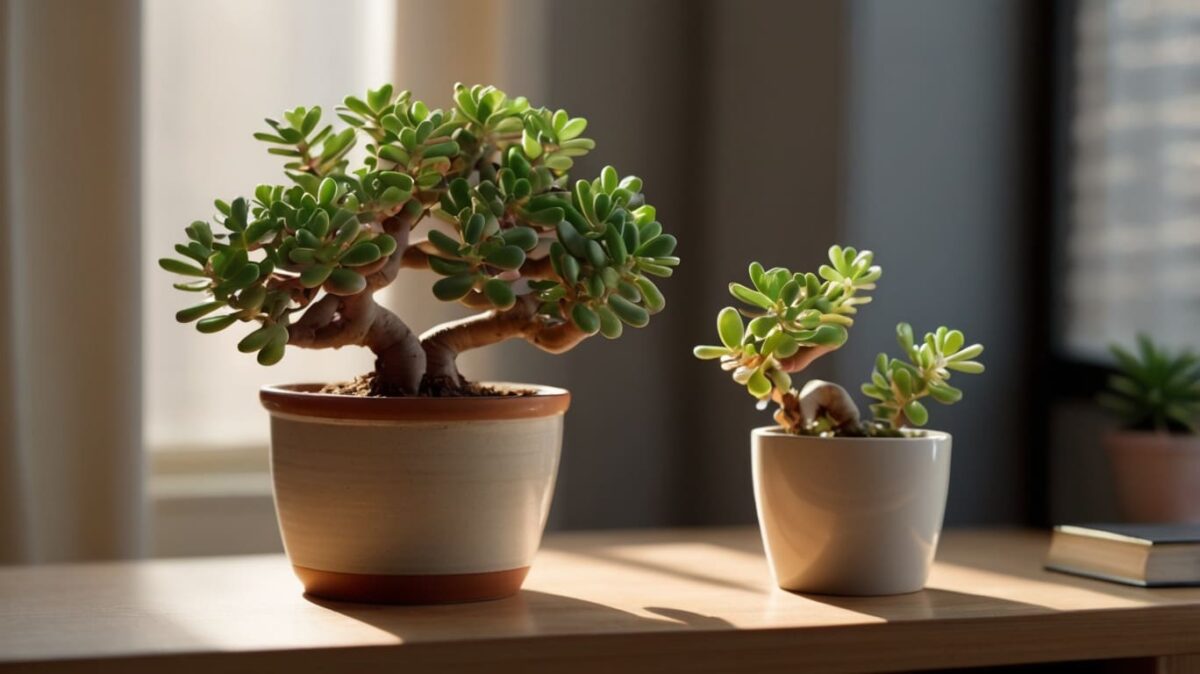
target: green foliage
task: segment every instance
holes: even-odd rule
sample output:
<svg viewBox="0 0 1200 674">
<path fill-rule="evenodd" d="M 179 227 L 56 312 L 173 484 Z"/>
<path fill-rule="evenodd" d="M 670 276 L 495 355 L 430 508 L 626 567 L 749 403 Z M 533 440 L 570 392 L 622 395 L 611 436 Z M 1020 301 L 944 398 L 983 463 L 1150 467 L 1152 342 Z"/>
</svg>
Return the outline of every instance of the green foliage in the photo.
<svg viewBox="0 0 1200 674">
<path fill-rule="evenodd" d="M 523 147 L 513 145 L 505 153 L 494 181 L 486 180 L 473 187 L 461 178 L 451 183 L 434 214 L 451 224 L 453 234 L 434 231 L 429 240 L 439 251 L 430 266 L 454 286 L 456 300 L 477 289 L 491 287 L 494 291 L 484 293 L 493 303 L 510 301 L 511 293 L 497 292 L 499 284 L 508 284 L 513 270 L 519 270 L 529 253 L 545 245 L 554 277 L 527 281 L 540 303 L 542 315 L 569 321 L 588 334 L 599 332 L 612 339 L 622 334 L 621 323 L 640 328 L 666 304 L 661 292 L 647 276 L 670 276 L 679 259 L 673 256 L 675 237 L 663 233 L 653 207 L 644 204 L 640 193 L 642 181 L 634 176 L 620 178 L 614 168 L 606 167 L 595 181 L 578 181 L 570 192 L 558 187 L 558 180 L 531 162 Z"/>
<path fill-rule="evenodd" d="M 862 392 L 876 401 L 871 406 L 876 425 L 884 429 L 898 429 L 906 425 L 924 426 L 928 419 L 928 412 L 922 400 L 928 397 L 942 404 L 953 404 L 962 398 L 962 391 L 949 384 L 952 372 L 976 374 L 984 372 L 984 365 L 974 359 L 985 349 L 979 344 L 964 346 L 965 339 L 962 332 L 942 326 L 932 333 L 926 333 L 921 343 L 916 344 L 911 326 L 901 322 L 897 327 L 897 340 L 907 359 L 890 358 L 884 353 L 878 354 L 871 376 L 871 381 L 862 385 Z"/>
<path fill-rule="evenodd" d="M 345 169 L 346 163 L 345 156 L 354 146 L 355 136 L 351 128 L 335 133 L 332 124 L 321 126 L 322 110 L 318 105 L 311 108 L 299 107 L 283 112 L 284 122 L 269 118 L 265 120 L 273 131 L 255 133 L 254 137 L 273 146 L 267 150 L 271 154 L 288 157 L 285 168 L 290 171 L 305 172 L 320 176 Z"/>
<path fill-rule="evenodd" d="M 803 369 L 815 357 L 844 345 L 858 307 L 872 300 L 865 292 L 873 290 L 882 273 L 871 252 L 834 246 L 829 249 L 829 264 L 820 266 L 818 273 L 794 273 L 784 268 L 765 269 L 755 261 L 749 267 L 750 285 L 730 283 L 730 293 L 747 306 L 723 308 L 717 316 L 717 330 L 721 344 L 696 346 L 693 355 L 704 360 L 719 360 L 723 368 L 759 402 L 760 409 L 773 400 L 779 407 L 774 418 L 789 432 L 800 434 L 896 436 L 905 425 L 924 426 L 928 419 L 925 397 L 949 405 L 961 399 L 962 392 L 948 383 L 952 372 L 981 373 L 985 366 L 973 359 L 984 351 L 980 344 L 965 346 L 962 332 L 941 327 L 916 344 L 910 325 L 901 323 L 896 333 L 907 360 L 889 358 L 885 353 L 877 357 L 871 380 L 861 390 L 876 401 L 871 405 L 876 421 L 862 424 L 852 398 L 838 385 L 812 380 L 799 394 L 792 386 L 790 373 Z"/>
<path fill-rule="evenodd" d="M 206 300 L 176 316 L 210 333 L 240 322 L 258 323 L 238 347 L 268 365 L 281 359 L 295 313 L 311 305 L 320 293 L 351 295 L 376 290 L 367 279 L 391 257 L 404 254 L 387 228 L 401 216 L 412 223 L 431 213 L 447 226 L 429 233 L 428 265 L 440 278 L 431 285 L 437 299 L 509 309 L 523 296 L 534 296 L 544 321 L 569 321 L 585 332 L 616 338 L 625 326 L 642 327 L 666 304 L 652 277 L 669 277 L 680 260 L 674 256 L 675 237 L 664 233 L 654 208 L 644 203 L 641 180 L 606 167 L 596 179 L 571 182 L 568 173 L 576 159 L 594 148 L 595 142 L 582 136 L 588 123 L 563 111 L 534 107 L 523 97 L 511 98 L 494 87 L 456 85 L 451 110 L 434 109 L 389 85 L 344 99 L 336 111 L 345 128 L 323 123 L 321 107 L 294 107 L 254 136 L 269 145 L 268 153 L 285 157 L 286 185 L 258 185 L 252 197 L 216 202 L 218 233 L 201 220 L 186 228 L 187 241 L 175 247 L 180 257 L 159 260 L 164 270 L 189 278 L 174 287 L 207 295 Z M 362 166 L 350 171 L 348 153 L 361 136 L 367 155 Z"/>
<path fill-rule="evenodd" d="M 751 263 L 749 270 L 751 286 L 731 282 L 730 294 L 747 306 L 741 308 L 727 307 L 718 315 L 718 332 L 722 346 L 696 346 L 693 354 L 702 359 L 720 359 L 723 368 L 732 372 L 733 381 L 746 386 L 749 395 L 765 400 L 774 389 L 790 390 L 792 380 L 781 363 L 804 349 L 817 347 L 830 350 L 840 347 L 846 340 L 858 307 L 872 300 L 864 292 L 873 290 L 882 273 L 881 267 L 873 265 L 873 253 L 834 245 L 828 251 L 830 264 L 821 266 L 817 273 L 792 272 L 781 267 L 766 270 L 757 262 Z"/>
<path fill-rule="evenodd" d="M 1117 362 L 1117 372 L 1108 379 L 1108 390 L 1099 396 L 1099 401 L 1118 416 L 1129 429 L 1177 433 L 1200 433 L 1197 423 L 1200 418 L 1200 358 L 1186 350 L 1175 352 L 1156 344 L 1146 335 L 1138 335 L 1136 354 L 1113 344 L 1110 349 Z"/>
</svg>

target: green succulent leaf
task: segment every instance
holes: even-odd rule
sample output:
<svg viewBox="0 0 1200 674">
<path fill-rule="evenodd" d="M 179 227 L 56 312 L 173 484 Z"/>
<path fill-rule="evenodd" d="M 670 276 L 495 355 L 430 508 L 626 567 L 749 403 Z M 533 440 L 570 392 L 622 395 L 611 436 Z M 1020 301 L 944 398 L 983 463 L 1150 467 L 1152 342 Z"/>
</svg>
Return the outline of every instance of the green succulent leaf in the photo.
<svg viewBox="0 0 1200 674">
<path fill-rule="evenodd" d="M 979 374 L 985 372 L 985 367 L 982 363 L 975 361 L 955 361 L 947 364 L 946 367 L 951 370 L 971 374 Z"/>
<path fill-rule="evenodd" d="M 764 309 L 771 309 L 774 303 L 769 297 L 762 293 L 751 289 L 739 283 L 731 283 L 729 286 L 730 293 L 736 298 L 748 304 Z"/>
<path fill-rule="evenodd" d="M 339 260 L 340 264 L 347 266 L 360 266 L 370 264 L 379 260 L 382 256 L 382 252 L 374 242 L 370 241 L 362 241 L 351 247 Z"/>
<path fill-rule="evenodd" d="M 226 302 L 216 301 L 212 301 L 181 310 L 175 316 L 177 321 L 183 323 L 194 321 L 214 311 L 219 308 L 226 306 Z"/>
<path fill-rule="evenodd" d="M 307 268 L 301 273 L 300 278 L 301 285 L 307 288 L 314 288 L 323 284 L 329 277 L 333 269 L 330 265 L 324 264 L 316 264 Z"/>
<path fill-rule="evenodd" d="M 273 365 L 283 358 L 288 339 L 288 333 L 286 329 L 282 329 L 273 333 L 265 346 L 258 351 L 257 360 L 259 364 L 266 366 Z"/>
<path fill-rule="evenodd" d="M 458 241 L 441 231 L 435 229 L 429 231 L 427 240 L 442 252 L 452 256 L 458 256 L 461 247 Z"/>
<path fill-rule="evenodd" d="M 601 306 L 596 309 L 596 313 L 599 319 L 599 330 L 602 335 L 609 339 L 615 339 L 621 336 L 623 332 L 623 325 L 621 321 L 613 311 L 608 306 Z"/>
<path fill-rule="evenodd" d="M 519 269 L 525 260 L 525 251 L 520 247 L 516 245 L 506 245 L 497 249 L 486 257 L 488 263 L 499 268 L 512 270 Z"/>
<path fill-rule="evenodd" d="M 743 339 L 745 327 L 742 318 L 735 308 L 726 307 L 719 313 L 717 322 L 718 334 L 726 348 L 735 349 L 739 347 Z"/>
<path fill-rule="evenodd" d="M 218 332 L 228 327 L 238 320 L 235 315 L 229 314 L 230 315 L 212 316 L 200 319 L 196 324 L 197 331 L 207 334 Z"/>
<path fill-rule="evenodd" d="M 324 285 L 325 289 L 332 294 L 345 296 L 354 295 L 362 292 L 366 287 L 366 280 L 364 276 L 355 271 L 339 266 L 331 271 Z"/>
<path fill-rule="evenodd" d="M 516 297 L 509 283 L 498 279 L 490 279 L 484 283 L 483 290 L 484 294 L 495 307 L 502 310 L 511 308 L 515 303 Z"/>
<path fill-rule="evenodd" d="M 464 297 L 472 290 L 477 279 L 474 274 L 464 273 L 443 278 L 434 283 L 433 290 L 434 296 L 443 301 L 457 301 Z"/>
<path fill-rule="evenodd" d="M 571 320 L 580 330 L 588 334 L 593 334 L 599 331 L 600 327 L 600 320 L 599 316 L 594 310 L 583 304 L 576 304 L 572 307 L 571 314 Z"/>
<path fill-rule="evenodd" d="M 925 407 L 917 400 L 910 400 L 904 407 L 904 414 L 913 425 L 920 426 L 924 426 L 928 420 L 928 413 Z"/>
<path fill-rule="evenodd" d="M 661 311 L 665 308 L 665 298 L 661 292 L 653 282 L 643 277 L 639 277 L 634 281 L 642 297 L 643 304 L 650 313 L 657 313 Z"/>
<path fill-rule="evenodd" d="M 750 394 L 757 398 L 762 398 L 768 395 L 771 390 L 771 382 L 759 368 L 753 372 L 747 383 L 747 389 Z"/>
<path fill-rule="evenodd" d="M 186 262 L 171 258 L 161 258 L 158 262 L 160 267 L 169 272 L 189 276 L 203 277 L 206 276 L 204 270 Z"/>
<path fill-rule="evenodd" d="M 504 230 L 501 234 L 501 238 L 509 245 L 516 246 L 526 252 L 530 251 L 536 247 L 538 243 L 538 235 L 536 231 L 529 227 L 519 226 Z"/>
<path fill-rule="evenodd" d="M 720 346 L 700 345 L 693 348 L 693 354 L 698 358 L 704 360 L 711 360 L 734 354 L 732 350 L 726 347 Z"/>
<path fill-rule="evenodd" d="M 649 323 L 649 312 L 644 308 L 633 303 L 619 295 L 611 295 L 608 300 L 608 304 L 611 308 L 622 321 L 632 327 L 638 328 L 643 327 Z"/>
<path fill-rule="evenodd" d="M 282 330 L 286 336 L 286 330 L 280 325 L 275 324 L 271 325 L 265 325 L 253 331 L 240 340 L 237 346 L 238 350 L 244 353 L 250 353 L 259 351 L 267 345 Z"/>
</svg>

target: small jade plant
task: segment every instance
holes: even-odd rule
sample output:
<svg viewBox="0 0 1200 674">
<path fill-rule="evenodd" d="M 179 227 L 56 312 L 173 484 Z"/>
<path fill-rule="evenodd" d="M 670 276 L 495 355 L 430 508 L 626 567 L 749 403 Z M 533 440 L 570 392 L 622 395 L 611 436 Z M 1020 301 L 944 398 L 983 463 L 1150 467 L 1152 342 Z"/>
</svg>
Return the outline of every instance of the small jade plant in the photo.
<svg viewBox="0 0 1200 674">
<path fill-rule="evenodd" d="M 1099 396 L 1100 403 L 1116 414 L 1130 430 L 1151 431 L 1163 433 L 1195 434 L 1200 431 L 1200 358 L 1188 350 L 1172 351 L 1155 343 L 1147 335 L 1138 335 L 1136 354 L 1116 344 L 1109 347 L 1117 363 L 1117 372 L 1108 379 L 1108 390 Z"/>
<path fill-rule="evenodd" d="M 459 353 L 510 339 L 522 339 L 551 354 L 566 351 L 597 332 L 613 340 L 626 326 L 643 327 L 666 303 L 651 277 L 669 277 L 679 261 L 673 254 L 677 239 L 664 232 L 653 207 L 644 203 L 641 180 L 606 166 L 594 180 L 569 181 L 568 170 L 596 144 L 583 136 L 587 120 L 511 97 L 494 87 L 458 85 L 449 110 L 434 109 L 389 85 L 345 100 L 336 112 L 344 127 L 323 123 L 321 107 L 291 109 L 255 137 L 269 145 L 268 153 L 284 157 L 285 184 L 260 184 L 251 196 L 216 201 L 218 232 L 201 220 L 186 227 L 187 240 L 174 248 L 182 258 L 163 258 L 162 268 L 192 279 L 174 287 L 208 299 L 176 314 L 208 334 L 239 324 L 251 328 L 237 346 L 266 366 L 280 361 L 287 346 L 310 348 L 369 347 L 377 357 L 369 391 L 376 395 L 457 394 L 473 390 L 455 365 Z M 418 336 L 396 315 L 376 302 L 374 295 L 397 279 L 401 268 L 429 269 L 442 278 L 431 284 L 434 297 L 479 311 L 476 315 L 435 327 Z M 423 240 L 413 240 L 412 230 L 429 215 L 437 222 Z M 361 140 L 366 153 L 361 165 L 351 170 L 349 152 Z"/>
<path fill-rule="evenodd" d="M 897 328 L 897 336 L 904 358 L 893 358 L 879 353 L 869 380 L 860 390 L 872 399 L 873 420 L 863 422 L 853 398 L 838 384 L 812 379 L 799 391 L 793 388 L 791 375 L 806 368 L 812 361 L 844 344 L 858 307 L 871 301 L 867 292 L 873 290 L 882 274 L 870 251 L 834 246 L 829 249 L 829 264 L 820 266 L 817 273 L 795 273 L 783 268 L 766 269 L 756 261 L 749 266 L 751 286 L 730 283 L 730 293 L 747 307 L 726 307 L 718 314 L 717 325 L 721 346 L 695 346 L 694 353 L 700 359 L 719 359 L 721 366 L 764 407 L 773 401 L 778 407 L 773 417 L 785 431 L 795 434 L 829 436 L 896 436 L 927 423 L 926 397 L 947 405 L 961 400 L 962 392 L 948 383 L 952 372 L 981 373 L 985 367 L 974 359 L 984 351 L 980 344 L 967 346 L 962 332 L 940 327 L 917 343 L 911 326 L 902 322 Z"/>
</svg>

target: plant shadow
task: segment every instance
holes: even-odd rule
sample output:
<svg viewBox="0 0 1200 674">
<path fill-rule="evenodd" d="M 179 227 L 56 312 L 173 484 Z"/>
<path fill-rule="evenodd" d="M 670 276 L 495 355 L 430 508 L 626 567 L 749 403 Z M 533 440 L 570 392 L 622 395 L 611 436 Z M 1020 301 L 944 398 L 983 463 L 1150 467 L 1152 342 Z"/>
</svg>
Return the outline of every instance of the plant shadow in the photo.
<svg viewBox="0 0 1200 674">
<path fill-rule="evenodd" d="M 882 596 L 848 596 L 790 592 L 788 594 L 860 614 L 872 616 L 891 622 L 942 618 L 951 615 L 957 618 L 984 617 L 993 618 L 1006 615 L 1023 615 L 1053 613 L 1053 609 L 1029 603 L 964 592 L 932 588 L 928 588 L 912 593 Z"/>
<path fill-rule="evenodd" d="M 654 631 L 730 629 L 733 625 L 719 618 L 671 608 L 646 607 L 646 611 L 662 618 L 643 616 L 600 603 L 544 592 L 524 590 L 515 596 L 498 600 L 452 604 L 411 606 L 351 603 L 304 595 L 310 603 L 396 636 L 403 642 L 435 641 L 579 633 L 620 633 Z"/>
<path fill-rule="evenodd" d="M 1049 570 L 1044 567 L 1050 543 L 1050 533 L 1042 530 L 1007 531 L 1013 543 L 1010 554 L 996 554 L 996 548 L 981 544 L 972 545 L 968 542 L 989 535 L 987 531 L 963 532 L 948 545 L 942 545 L 938 550 L 937 563 L 972 569 L 1010 577 L 1018 581 L 1048 584 L 1072 591 L 1104 595 L 1137 604 L 1149 604 L 1179 601 L 1195 601 L 1200 598 L 1200 587 L 1145 588 Z"/>
</svg>

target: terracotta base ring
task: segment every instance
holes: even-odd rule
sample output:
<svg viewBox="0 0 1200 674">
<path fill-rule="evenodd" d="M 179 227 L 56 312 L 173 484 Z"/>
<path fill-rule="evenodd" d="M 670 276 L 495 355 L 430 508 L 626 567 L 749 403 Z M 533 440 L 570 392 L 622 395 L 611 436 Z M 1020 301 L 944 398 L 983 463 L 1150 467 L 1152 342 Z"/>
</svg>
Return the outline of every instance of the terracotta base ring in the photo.
<svg viewBox="0 0 1200 674">
<path fill-rule="evenodd" d="M 430 575 L 382 575 L 333 572 L 298 566 L 292 567 L 304 586 L 307 594 L 328 599 L 368 603 L 395 604 L 426 604 L 468 602 L 498 599 L 517 594 L 530 568 L 524 567 L 502 571 L 462 574 Z"/>
</svg>

